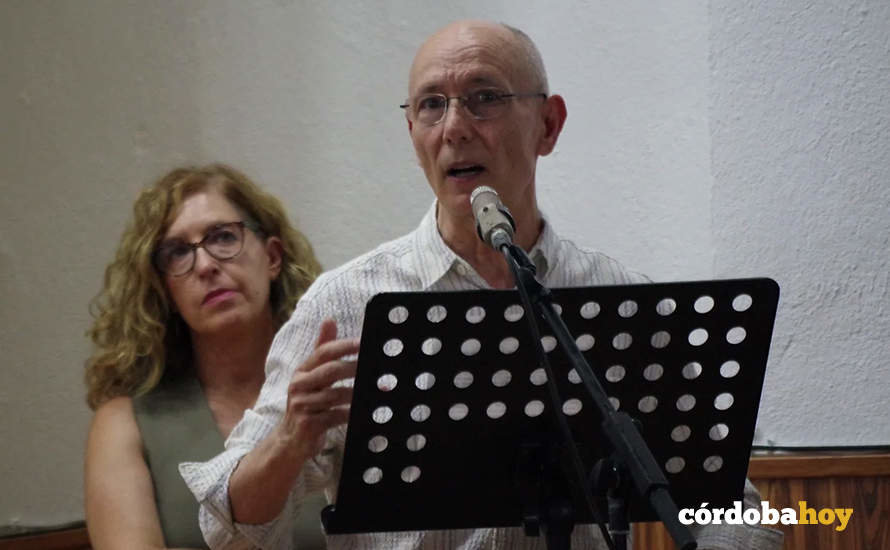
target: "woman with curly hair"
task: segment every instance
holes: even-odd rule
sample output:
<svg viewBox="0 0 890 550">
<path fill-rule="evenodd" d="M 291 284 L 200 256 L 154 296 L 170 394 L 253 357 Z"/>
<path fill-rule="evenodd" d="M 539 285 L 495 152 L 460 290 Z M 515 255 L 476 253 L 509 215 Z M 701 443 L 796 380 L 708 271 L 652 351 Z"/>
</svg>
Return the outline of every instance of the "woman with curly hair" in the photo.
<svg viewBox="0 0 890 550">
<path fill-rule="evenodd" d="M 205 167 L 175 169 L 142 192 L 134 206 L 134 218 L 124 232 L 114 260 L 106 269 L 103 289 L 90 306 L 96 321 L 88 333 L 96 346 L 86 365 L 87 402 L 95 412 L 88 436 L 85 470 L 85 504 L 88 528 L 94 549 L 119 548 L 206 547 L 198 525 L 198 504 L 178 474 L 179 462 L 207 460 L 222 451 L 224 440 L 258 396 L 264 380 L 264 360 L 277 329 L 288 319 L 298 300 L 321 270 L 307 239 L 291 226 L 281 204 L 236 170 L 219 164 Z M 316 515 L 314 531 L 321 538 Z"/>
</svg>

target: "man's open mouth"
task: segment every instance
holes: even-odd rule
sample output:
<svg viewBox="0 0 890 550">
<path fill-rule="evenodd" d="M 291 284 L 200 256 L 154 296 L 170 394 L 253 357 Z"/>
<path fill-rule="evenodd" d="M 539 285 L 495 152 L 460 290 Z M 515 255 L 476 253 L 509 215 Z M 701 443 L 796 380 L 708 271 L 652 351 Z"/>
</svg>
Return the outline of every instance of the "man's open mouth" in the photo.
<svg viewBox="0 0 890 550">
<path fill-rule="evenodd" d="M 469 166 L 449 169 L 446 174 L 450 177 L 463 178 L 480 174 L 486 169 L 480 165 L 471 165 Z"/>
</svg>

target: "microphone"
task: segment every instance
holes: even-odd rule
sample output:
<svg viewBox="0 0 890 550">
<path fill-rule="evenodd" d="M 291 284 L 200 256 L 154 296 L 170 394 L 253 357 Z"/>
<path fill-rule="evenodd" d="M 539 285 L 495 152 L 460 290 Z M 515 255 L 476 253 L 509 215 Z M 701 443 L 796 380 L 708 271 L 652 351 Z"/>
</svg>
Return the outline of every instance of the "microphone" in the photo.
<svg viewBox="0 0 890 550">
<path fill-rule="evenodd" d="M 477 233 L 480 239 L 499 252 L 502 246 L 512 244 L 512 240 L 515 230 L 515 223 L 508 209 L 504 206 L 495 190 L 487 186 L 478 186 L 471 194 L 470 201 L 476 223 Z"/>
</svg>

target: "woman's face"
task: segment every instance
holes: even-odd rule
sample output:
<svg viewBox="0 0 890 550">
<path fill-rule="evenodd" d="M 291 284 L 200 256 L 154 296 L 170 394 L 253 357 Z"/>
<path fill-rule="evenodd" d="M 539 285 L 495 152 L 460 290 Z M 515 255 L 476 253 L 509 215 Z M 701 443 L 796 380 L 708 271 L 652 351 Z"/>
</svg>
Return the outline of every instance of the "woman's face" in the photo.
<svg viewBox="0 0 890 550">
<path fill-rule="evenodd" d="M 256 320 L 273 319 L 269 301 L 271 282 L 278 276 L 281 266 L 281 243 L 277 237 L 262 238 L 248 228 L 243 229 L 243 248 L 239 254 L 227 260 L 217 260 L 202 247 L 195 249 L 194 265 L 191 271 L 181 276 L 163 275 L 170 296 L 177 310 L 195 335 L 218 334 L 234 328 L 257 327 Z M 198 243 L 219 224 L 245 221 L 246 217 L 217 188 L 211 187 L 191 195 L 184 200 L 177 215 L 162 239 L 162 247 L 177 243 Z"/>
</svg>

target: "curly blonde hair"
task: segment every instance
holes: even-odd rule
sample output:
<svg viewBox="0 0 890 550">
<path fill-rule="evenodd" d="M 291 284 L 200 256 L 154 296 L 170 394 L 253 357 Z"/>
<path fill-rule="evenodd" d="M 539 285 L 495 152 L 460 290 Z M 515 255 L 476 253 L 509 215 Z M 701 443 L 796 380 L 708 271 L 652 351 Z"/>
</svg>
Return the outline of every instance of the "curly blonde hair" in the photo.
<svg viewBox="0 0 890 550">
<path fill-rule="evenodd" d="M 94 344 L 93 354 L 86 362 L 87 403 L 93 409 L 117 395 L 137 396 L 146 393 L 157 385 L 166 369 L 188 368 L 192 352 L 189 330 L 182 318 L 174 313 L 162 279 L 153 264 L 152 255 L 184 200 L 195 193 L 212 186 L 219 188 L 227 199 L 259 225 L 261 234 L 280 238 L 283 251 L 281 272 L 271 285 L 270 300 L 273 314 L 279 327 L 289 318 L 298 300 L 322 270 L 307 239 L 291 225 L 280 200 L 262 190 L 242 173 L 221 163 L 198 168 L 189 167 L 175 169 L 141 192 L 133 208 L 134 215 L 123 234 L 113 262 L 105 270 L 103 288 L 89 306 L 95 321 L 88 333 Z"/>
</svg>

